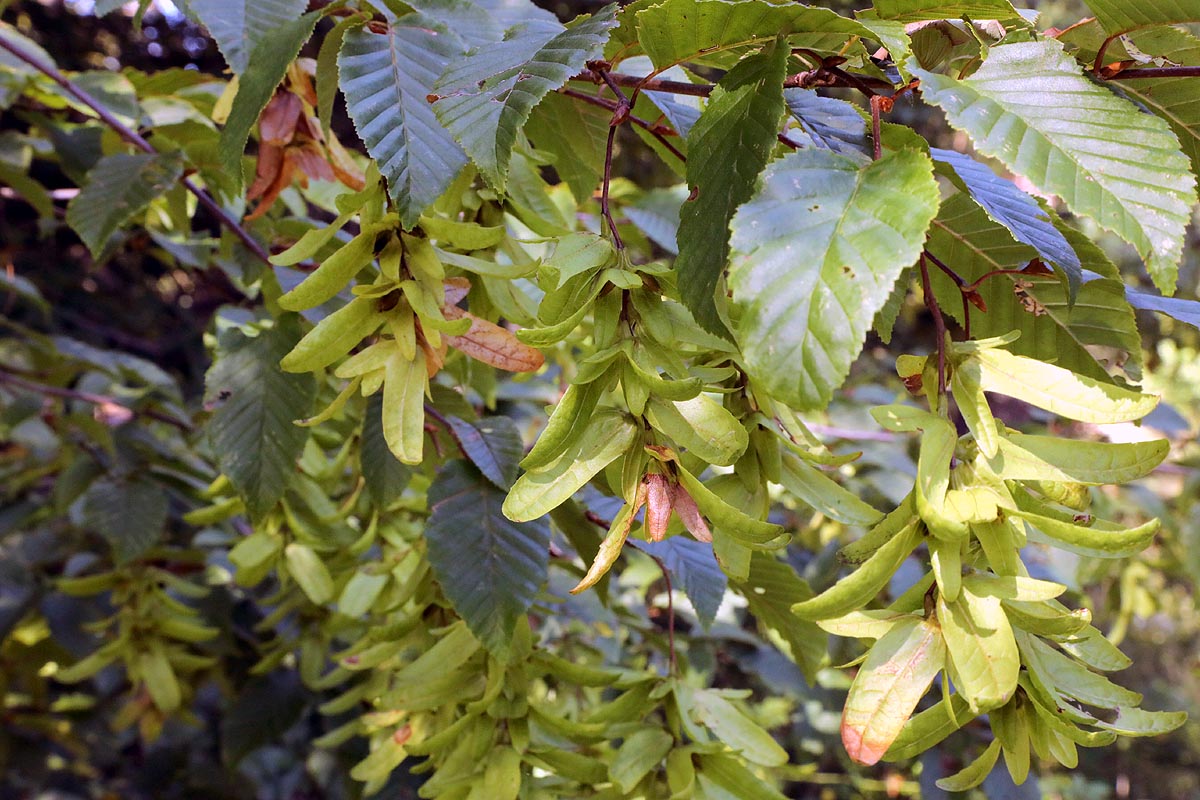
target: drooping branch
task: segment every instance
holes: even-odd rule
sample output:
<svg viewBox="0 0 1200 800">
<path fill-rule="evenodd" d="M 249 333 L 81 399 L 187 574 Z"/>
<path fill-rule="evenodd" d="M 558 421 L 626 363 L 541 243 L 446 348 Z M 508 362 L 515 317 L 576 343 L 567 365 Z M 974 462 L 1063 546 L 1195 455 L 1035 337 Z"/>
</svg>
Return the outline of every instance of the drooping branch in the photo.
<svg viewBox="0 0 1200 800">
<path fill-rule="evenodd" d="M 48 77 L 86 107 L 101 121 L 127 142 L 145 153 L 154 154 L 158 152 L 143 136 L 119 120 L 91 95 L 53 66 L 45 63 L 10 38 L 0 37 L 0 47 Z M 189 178 L 184 177 L 181 181 L 185 188 L 196 197 L 201 206 L 217 220 L 219 224 L 231 231 L 248 250 L 265 263 L 269 263 L 269 253 L 242 225 L 227 212 L 202 188 Z"/>
<path fill-rule="evenodd" d="M 139 409 L 128 406 L 111 396 L 39 383 L 25 379 L 5 369 L 0 369 L 0 386 L 7 386 L 45 396 L 79 401 L 91 404 L 104 411 L 119 411 L 128 412 L 129 417 L 141 416 L 168 424 L 186 433 L 192 431 L 192 423 L 156 409 Z"/>
</svg>

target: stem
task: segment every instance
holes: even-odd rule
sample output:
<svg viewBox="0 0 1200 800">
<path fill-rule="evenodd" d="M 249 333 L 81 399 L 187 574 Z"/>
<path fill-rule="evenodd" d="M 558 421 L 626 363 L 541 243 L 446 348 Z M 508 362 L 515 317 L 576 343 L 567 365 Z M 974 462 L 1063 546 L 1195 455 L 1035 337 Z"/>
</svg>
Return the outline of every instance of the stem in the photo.
<svg viewBox="0 0 1200 800">
<path fill-rule="evenodd" d="M 964 335 L 966 339 L 971 339 L 971 320 L 969 294 L 974 293 L 974 289 L 968 287 L 964 278 L 926 249 L 923 255 L 931 261 L 954 282 L 959 290 L 962 304 L 964 325 Z"/>
<path fill-rule="evenodd" d="M 606 222 L 616 250 L 623 251 L 625 247 L 611 212 L 610 201 L 610 188 L 612 172 L 613 153 L 616 133 L 619 127 L 629 119 L 632 103 L 604 66 L 605 62 L 588 62 L 592 72 L 596 73 L 616 96 L 617 100 L 610 123 L 606 144 L 602 189 L 600 204 L 602 217 Z"/>
<path fill-rule="evenodd" d="M 128 410 L 133 416 L 144 416 L 173 426 L 185 433 L 192 431 L 192 423 L 154 409 L 138 409 L 128 406 L 109 396 L 83 391 L 48 385 L 26 380 L 6 370 L 0 369 L 0 385 L 5 385 L 47 396 L 76 400 L 98 406 L 115 406 Z"/>
<path fill-rule="evenodd" d="M 642 552 L 649 556 L 659 567 L 662 573 L 666 589 L 668 617 L 669 670 L 671 675 L 675 675 L 677 671 L 677 663 L 675 637 L 675 615 L 673 601 L 673 590 L 669 571 L 663 560 L 656 556 L 643 550 Z"/>
<path fill-rule="evenodd" d="M 1102 44 L 1098 50 L 1092 68 L 1092 73 L 1099 74 L 1103 66 L 1103 59 L 1106 52 L 1111 43 L 1122 35 L 1118 33 L 1108 37 Z"/>
<path fill-rule="evenodd" d="M 620 86 L 633 89 L 637 92 L 650 91 L 681 95 L 704 97 L 709 96 L 715 88 L 713 84 L 696 84 L 688 82 L 660 79 L 650 76 L 637 76 L 594 69 L 587 69 L 574 76 L 569 80 Z M 811 88 L 817 86 L 834 86 L 852 88 L 869 95 L 876 95 L 875 89 L 890 89 L 893 85 L 880 79 L 851 74 L 835 66 L 822 66 L 790 76 L 784 82 L 784 87 Z"/>
<path fill-rule="evenodd" d="M 53 66 L 42 63 L 38 58 L 10 39 L 0 37 L 0 47 L 31 66 L 49 78 L 91 110 L 99 120 L 112 129 L 126 141 L 146 153 L 154 154 L 158 152 L 144 137 L 124 124 L 88 93 L 73 82 Z M 260 260 L 269 263 L 269 254 L 257 240 L 219 205 L 208 193 L 188 178 L 182 178 L 182 185 L 197 198 L 201 206 L 216 218 L 220 224 L 229 230 Z"/>
<path fill-rule="evenodd" d="M 1027 276 L 1028 273 L 1020 269 L 997 269 L 985 273 L 973 282 L 962 288 L 966 291 L 975 291 L 986 280 L 999 275 L 1020 275 Z"/>
<path fill-rule="evenodd" d="M 945 341 L 946 335 L 946 325 L 940 308 L 934 295 L 929 275 L 926 256 L 923 252 L 919 260 L 925 304 L 933 316 L 937 341 L 936 347 L 938 366 L 938 390 L 939 398 L 946 393 L 945 369 L 946 363 Z"/>
</svg>

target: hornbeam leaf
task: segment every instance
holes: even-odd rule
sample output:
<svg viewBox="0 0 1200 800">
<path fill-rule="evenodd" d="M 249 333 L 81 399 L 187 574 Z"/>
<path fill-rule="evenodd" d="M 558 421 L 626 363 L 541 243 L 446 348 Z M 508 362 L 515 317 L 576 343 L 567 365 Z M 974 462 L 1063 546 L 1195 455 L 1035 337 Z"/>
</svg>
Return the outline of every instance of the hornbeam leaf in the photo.
<svg viewBox="0 0 1200 800">
<path fill-rule="evenodd" d="M 1010 181 L 995 174 L 989 167 L 970 157 L 953 151 L 931 148 L 931 156 L 935 161 L 948 165 L 962 182 L 973 199 L 997 222 L 1007 228 L 1016 240 L 1035 248 L 1044 260 L 1059 267 L 1068 279 L 1072 302 L 1078 292 L 1082 277 L 1082 267 L 1079 257 L 1061 232 L 1055 227 L 1046 211 L 1042 209 L 1034 199 Z"/>
<path fill-rule="evenodd" d="M 1139 0 L 1135 2 L 1126 2 L 1122 0 L 1087 0 L 1087 4 L 1106 31 L 1110 34 L 1126 33 L 1142 28 L 1181 23 L 1200 22 L 1200 3 L 1195 0 Z"/>
<path fill-rule="evenodd" d="M 947 647 L 941 631 L 935 623 L 919 619 L 907 619 L 899 622 L 876 642 L 850 688 L 843 714 L 841 729 L 842 741 L 852 760 L 865 766 L 877 763 L 897 738 L 935 677 L 945 666 Z"/>
<path fill-rule="evenodd" d="M 910 62 L 912 73 L 922 81 L 922 98 L 943 108 L 951 124 L 970 135 L 980 153 L 994 157 L 1044 191 L 1060 196 L 1073 211 L 1092 218 L 1133 245 L 1144 260 L 1157 286 L 1168 295 L 1174 290 L 1185 230 L 1196 198 L 1196 180 L 1186 168 L 1186 160 L 1173 133 L 1161 118 L 1139 112 L 1133 105 L 1088 80 L 1056 40 L 993 46 L 982 68 L 964 81 L 927 71 Z"/>
<path fill-rule="evenodd" d="M 274 41 L 280 27 L 297 20 L 308 6 L 307 0 L 188 0 L 184 8 L 193 13 L 209 31 L 233 72 L 239 75 L 247 71 L 251 54 L 261 41 L 269 39 Z"/>
<path fill-rule="evenodd" d="M 1165 119 L 1179 138 L 1184 152 L 1190 157 L 1193 172 L 1200 175 L 1200 105 L 1197 101 L 1197 86 L 1194 79 L 1186 77 L 1163 77 L 1136 79 L 1123 77 L 1116 85 L 1123 93 Z M 1200 66 L 1200 38 L 1177 27 L 1162 26 L 1132 34 L 1131 38 L 1138 49 L 1151 56 L 1162 59 L 1168 64 L 1183 66 Z M 1074 26 L 1059 39 L 1066 44 L 1078 46 L 1075 57 L 1089 67 L 1094 63 L 1099 47 L 1108 37 L 1098 21 Z M 1104 61 L 1121 61 L 1122 41 L 1111 42 Z M 1188 3 L 1193 6 L 1200 14 L 1200 3 Z M 1134 66 L 1127 74 L 1136 74 Z"/>
<path fill-rule="evenodd" d="M 1012 433 L 1000 439 L 1000 458 L 989 460 L 998 475 L 1007 480 L 1023 480 L 1057 481 L 1095 485 L 1126 483 L 1147 475 L 1166 458 L 1171 444 L 1165 439 L 1141 442 L 1113 443 L 1061 439 L 1057 437 Z"/>
<path fill-rule="evenodd" d="M 983 338 L 1020 330 L 1020 338 L 1005 347 L 1017 354 L 1050 361 L 1080 374 L 1106 382 L 1112 381 L 1089 347 L 1122 358 L 1131 377 L 1139 374 L 1141 347 L 1135 317 L 1126 299 L 1124 285 L 1107 272 L 1112 263 L 1083 235 L 1069 229 L 1062 231 L 1088 270 L 1074 305 L 1068 305 L 1067 292 L 1058 279 L 1003 275 L 985 281 L 978 290 L 988 306 L 986 313 L 971 308 L 972 335 Z M 964 193 L 946 199 L 930 231 L 928 249 L 967 281 L 973 281 L 995 269 L 1022 269 L 1038 252 L 1015 241 L 1009 231 L 993 220 Z M 961 321 L 962 299 L 959 289 L 939 270 L 931 270 L 931 283 L 943 310 Z"/>
<path fill-rule="evenodd" d="M 756 552 L 751 556 L 749 574 L 746 580 L 735 584 L 746 600 L 748 609 L 762 628 L 780 637 L 786 645 L 785 651 L 800 668 L 809 682 L 814 681 L 817 672 L 825 661 L 827 639 L 813 622 L 801 619 L 791 612 L 792 606 L 811 597 L 812 593 L 808 585 L 789 565 L 766 553 Z"/>
<path fill-rule="evenodd" d="M 111 545 L 118 563 L 125 563 L 139 556 L 160 540 L 168 511 L 168 498 L 162 488 L 147 480 L 103 477 L 91 483 L 82 497 L 82 523 L 106 538 Z"/>
<path fill-rule="evenodd" d="M 616 26 L 615 5 L 611 5 L 563 31 L 544 21 L 532 22 L 509 30 L 503 42 L 474 48 L 466 57 L 452 62 L 434 88 L 440 97 L 433 106 L 437 117 L 462 145 L 492 185 L 504 188 L 514 145 L 533 108 L 550 92 L 564 85 L 570 77 L 583 69 L 588 61 L 601 55 L 609 30 Z"/>
<path fill-rule="evenodd" d="M 114 232 L 146 207 L 149 203 L 172 187 L 182 174 L 182 162 L 175 156 L 166 155 L 117 153 L 101 159 L 88 174 L 88 182 L 71 201 L 67 210 L 66 219 L 94 255 L 99 255 Z"/>
<path fill-rule="evenodd" d="M 735 302 L 743 307 L 736 334 L 751 372 L 774 396 L 800 409 L 823 408 L 844 380 L 874 318 L 885 303 L 898 276 L 920 255 L 927 227 L 937 211 L 939 194 L 928 156 L 914 151 L 895 151 L 867 165 L 830 151 L 800 150 L 772 164 L 765 173 L 761 193 L 739 210 L 732 223 L 734 256 L 729 278 Z"/>
<path fill-rule="evenodd" d="M 506 519 L 500 509 L 506 495 L 464 462 L 456 459 L 443 467 L 429 489 L 430 518 L 424 532 L 432 571 L 452 605 L 478 639 L 493 652 L 506 651 L 518 621 L 527 611 L 546 580 L 551 532 L 546 520 L 518 523 Z"/>
<path fill-rule="evenodd" d="M 383 35 L 361 28 L 347 32 L 338 64 L 341 86 L 354 127 L 388 182 L 390 196 L 398 204 L 403 225 L 410 229 L 425 209 L 442 194 L 467 163 L 466 155 L 436 118 L 427 99 L 442 71 L 455 59 L 461 58 L 465 48 L 459 39 L 434 20 L 419 14 L 407 14 L 390 23 Z"/>
<path fill-rule="evenodd" d="M 728 580 L 715 558 L 711 546 L 684 536 L 673 536 L 661 542 L 636 542 L 638 548 L 661 559 L 677 585 L 684 591 L 691 603 L 703 628 L 707 630 L 712 624 L 724 596 Z"/>
<path fill-rule="evenodd" d="M 779 766 L 787 762 L 787 753 L 771 736 L 768 732 L 748 718 L 732 703 L 714 689 L 697 691 L 693 695 L 695 715 L 698 721 L 706 727 L 722 742 L 749 761 L 766 766 Z"/>
<path fill-rule="evenodd" d="M 313 375 L 289 375 L 280 369 L 279 361 L 300 339 L 298 319 L 288 315 L 271 329 L 251 338 L 234 329 L 222 335 L 217 360 L 206 376 L 206 398 L 217 405 L 207 429 L 220 467 L 242 497 L 252 518 L 259 518 L 272 508 L 282 495 L 296 471 L 295 463 L 308 437 L 307 429 L 295 425 L 293 421 L 309 416 L 318 389 Z"/>
<path fill-rule="evenodd" d="M 237 191 L 241 189 L 243 182 L 242 158 L 250 132 L 305 42 L 309 39 L 320 16 L 319 12 L 311 12 L 301 17 L 276 26 L 271 32 L 269 39 L 260 40 L 250 54 L 245 74 L 239 79 L 237 93 L 218 143 L 218 154 L 221 166 Z"/>
<path fill-rule="evenodd" d="M 756 177 L 766 165 L 776 141 L 783 104 L 781 84 L 786 72 L 788 50 L 775 46 L 743 60 L 722 78 L 707 107 L 688 135 L 688 183 L 695 195 L 682 206 L 678 233 L 679 253 L 675 263 L 682 300 L 703 328 L 718 335 L 726 332 L 715 305 L 715 293 L 729 256 L 729 223 L 738 207 L 752 197 Z"/>
<path fill-rule="evenodd" d="M 906 23 L 945 19 L 957 20 L 965 16 L 978 20 L 989 19 L 1008 20 L 1018 18 L 1019 14 L 1008 0 L 960 0 L 956 2 L 944 2 L 940 0 L 875 0 L 874 9 L 880 18 L 893 20 Z"/>
<path fill-rule="evenodd" d="M 911 718 L 884 756 L 887 761 L 897 761 L 913 757 L 933 747 L 972 719 L 967 702 L 960 694 L 953 694 L 950 699 L 950 708 L 947 710 L 947 701 L 943 700 Z"/>
<path fill-rule="evenodd" d="M 499 488 L 507 491 L 516 479 L 520 460 L 523 452 L 523 444 L 515 423 L 506 416 L 490 416 L 473 423 L 448 415 L 447 420 L 453 435 L 464 453 L 486 478 Z"/>
<path fill-rule="evenodd" d="M 800 47 L 831 52 L 839 51 L 852 35 L 872 38 L 871 31 L 860 23 L 824 8 L 814 8 L 798 4 L 776 4 L 758 0 L 666 0 L 636 13 L 637 35 L 642 48 L 657 69 L 688 62 L 728 68 L 737 57 L 773 41 L 781 35 L 787 38 L 787 49 Z"/>
<path fill-rule="evenodd" d="M 804 133 L 818 146 L 849 156 L 865 156 L 872 151 L 865 120 L 855 106 L 843 100 L 823 96 L 811 89 L 788 88 L 783 92 L 789 114 L 799 123 Z M 788 135 L 794 139 L 798 136 L 794 131 Z"/>
</svg>

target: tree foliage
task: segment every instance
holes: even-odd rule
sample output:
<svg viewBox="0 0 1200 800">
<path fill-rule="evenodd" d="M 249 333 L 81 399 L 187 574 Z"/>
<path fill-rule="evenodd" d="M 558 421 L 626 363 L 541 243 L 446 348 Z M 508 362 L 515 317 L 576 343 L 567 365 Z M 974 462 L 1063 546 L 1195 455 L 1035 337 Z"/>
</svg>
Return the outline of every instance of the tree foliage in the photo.
<svg viewBox="0 0 1200 800">
<path fill-rule="evenodd" d="M 727 651 L 762 681 L 835 688 L 847 780 L 864 787 L 877 761 L 907 762 L 959 732 L 960 771 L 936 780 L 942 791 L 971 791 L 1003 765 L 1016 785 L 1052 762 L 1074 769 L 1083 749 L 1172 732 L 1187 716 L 1106 677 L 1132 663 L 1117 647 L 1143 551 L 1170 552 L 1181 531 L 1137 506 L 1118 507 L 1116 486 L 1151 479 L 1171 451 L 1163 438 L 1099 436 L 1158 413 L 1160 384 L 1144 386 L 1138 308 L 1162 312 L 1185 338 L 1200 304 L 1174 294 L 1196 197 L 1195 41 L 1176 24 L 1200 21 L 1191 2 L 1092 3 L 1097 19 L 1060 32 L 1006 2 L 881 1 L 856 15 L 764 0 L 641 0 L 563 22 L 524 0 L 317 3 L 190 1 L 186 11 L 213 36 L 232 74 L 60 71 L 24 30 L 0 23 L 0 178 L 35 211 L 41 235 L 77 236 L 95 269 L 147 251 L 182 282 L 219 285 L 225 295 L 202 338 L 209 360 L 202 393 L 149 359 L 61 334 L 39 274 L 9 273 L 0 366 L 4 546 L 23 567 L 14 613 L 0 603 L 6 688 L 24 743 L 62 748 L 83 772 L 93 744 L 75 729 L 102 723 L 141 748 L 219 714 L 223 760 L 268 769 L 262 750 L 301 724 L 329 765 L 311 771 L 329 797 L 418 788 L 421 798 L 765 798 L 817 765 L 785 735 L 777 705 L 717 680 Z M 1118 575 L 1122 615 L 1104 638 L 1087 590 Z M 58 757 L 0 780 L 17 792 L 66 769 Z M 929 111 L 937 109 L 971 152 L 949 150 Z M 631 165 L 653 158 L 676 185 L 662 188 Z M 1058 551 L 1079 558 L 1078 571 L 1047 569 Z M 896 375 L 863 377 L 884 352 Z M 1121 241 L 1133 249 L 1123 273 L 1109 256 Z"/>
</svg>

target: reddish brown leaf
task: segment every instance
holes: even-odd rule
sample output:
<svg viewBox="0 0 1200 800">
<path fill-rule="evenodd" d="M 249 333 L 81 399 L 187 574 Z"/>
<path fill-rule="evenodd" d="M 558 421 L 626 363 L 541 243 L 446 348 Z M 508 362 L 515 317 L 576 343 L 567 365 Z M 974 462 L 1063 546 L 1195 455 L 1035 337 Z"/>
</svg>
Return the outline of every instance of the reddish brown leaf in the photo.
<svg viewBox="0 0 1200 800">
<path fill-rule="evenodd" d="M 445 294 L 444 305 L 449 306 L 455 306 L 465 298 L 469 292 L 471 285 L 469 279 L 462 277 L 451 277 L 444 280 L 444 286 Z"/>
<path fill-rule="evenodd" d="M 471 357 L 498 368 L 515 372 L 532 372 L 540 368 L 545 360 L 540 351 L 521 342 L 508 330 L 473 315 L 455 306 L 447 305 L 442 310 L 445 317 L 450 320 L 466 317 L 471 320 L 471 328 L 462 336 L 444 336 L 443 338 L 449 345 Z"/>
<path fill-rule="evenodd" d="M 297 146 L 293 145 L 286 150 L 287 157 L 294 160 L 300 171 L 310 177 L 326 181 L 335 181 L 336 177 L 333 169 L 326 159 L 324 152 L 318 144 L 310 141 Z"/>
<path fill-rule="evenodd" d="M 665 536 L 671 514 L 672 506 L 668 481 L 664 475 L 657 473 L 651 473 L 646 475 L 644 479 L 647 487 L 647 507 L 645 521 L 646 528 L 649 539 L 656 542 L 661 541 Z"/>
<path fill-rule="evenodd" d="M 673 508 L 689 532 L 699 541 L 707 543 L 712 543 L 712 535 L 694 500 L 684 487 L 672 482 L 668 487 Z"/>
</svg>

